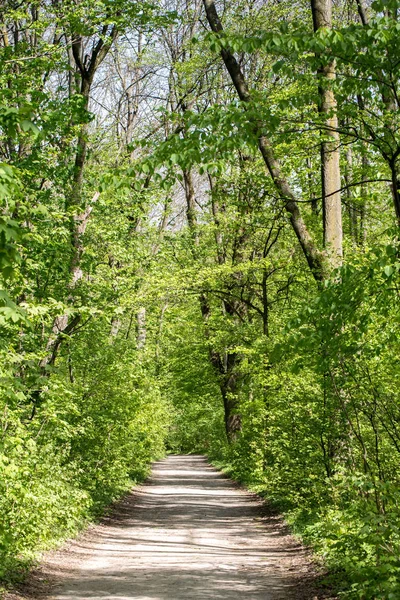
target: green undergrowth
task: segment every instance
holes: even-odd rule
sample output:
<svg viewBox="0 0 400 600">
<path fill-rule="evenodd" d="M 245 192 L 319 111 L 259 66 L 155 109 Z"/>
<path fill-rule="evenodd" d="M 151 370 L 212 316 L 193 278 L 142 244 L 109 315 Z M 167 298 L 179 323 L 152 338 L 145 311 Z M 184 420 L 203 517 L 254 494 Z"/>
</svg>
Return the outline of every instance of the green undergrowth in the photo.
<svg viewBox="0 0 400 600">
<path fill-rule="evenodd" d="M 268 481 L 265 476 L 246 470 L 228 448 L 222 456 L 209 456 L 213 465 L 266 500 L 271 509 L 282 514 L 291 531 L 313 550 L 316 561 L 327 573 L 321 581 L 321 585 L 331 590 L 342 600 L 395 600 L 400 598 L 400 512 L 398 508 L 399 490 L 387 484 L 380 484 L 365 475 L 351 476 L 342 473 L 322 482 L 320 488 L 325 487 L 324 494 L 320 493 L 307 502 L 300 502 L 295 490 L 285 489 L 274 481 Z M 377 497 L 384 506 L 383 510 L 377 509 Z"/>
<path fill-rule="evenodd" d="M 30 570 L 38 561 L 42 552 L 58 546 L 66 539 L 75 536 L 90 523 L 96 521 L 109 510 L 114 502 L 118 500 L 136 484 L 144 480 L 149 472 L 150 465 L 143 463 L 130 471 L 122 474 L 119 481 L 115 481 L 113 486 L 98 486 L 90 491 L 83 489 L 77 472 L 72 473 L 58 464 L 54 455 L 49 453 L 44 456 L 38 452 L 37 460 L 43 459 L 39 466 L 36 462 L 36 476 L 32 478 L 27 470 L 15 470 L 13 485 L 0 499 L 2 511 L 0 518 L 1 528 L 1 562 L 0 595 L 6 588 L 22 581 Z M 163 455 L 159 453 L 152 458 L 159 458 Z"/>
<path fill-rule="evenodd" d="M 124 341 L 107 344 L 102 340 L 99 332 L 89 340 L 90 332 L 84 335 L 91 351 L 83 365 L 81 354 L 86 351 L 84 344 L 76 348 L 74 377 L 72 381 L 66 376 L 68 365 L 60 360 L 60 365 L 43 387 L 40 404 L 33 411 L 28 389 L 23 389 L 19 394 L 11 394 L 9 384 L 15 374 L 5 358 L 0 369 L 0 391 L 5 401 L 0 400 L 1 419 L 0 442 L 0 582 L 7 585 L 20 581 L 42 551 L 57 546 L 62 540 L 73 536 L 89 522 L 97 519 L 111 503 L 118 499 L 132 486 L 146 477 L 151 462 L 165 454 L 164 440 L 168 426 L 168 404 L 163 398 L 155 379 L 146 373 L 147 363 Z"/>
</svg>

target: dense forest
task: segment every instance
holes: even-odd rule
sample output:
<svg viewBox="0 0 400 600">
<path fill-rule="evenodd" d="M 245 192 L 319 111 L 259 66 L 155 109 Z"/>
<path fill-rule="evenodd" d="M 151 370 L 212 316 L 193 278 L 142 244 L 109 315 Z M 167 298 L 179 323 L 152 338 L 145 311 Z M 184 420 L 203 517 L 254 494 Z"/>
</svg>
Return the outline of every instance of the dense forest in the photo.
<svg viewBox="0 0 400 600">
<path fill-rule="evenodd" d="M 0 8 L 0 426 L 0 578 L 7 582 L 23 571 L 40 549 L 48 548 L 78 529 L 147 473 L 150 462 L 166 453 L 203 453 L 252 489 L 266 495 L 327 566 L 343 598 L 400 599 L 400 345 L 399 334 L 400 114 L 400 7 L 397 0 L 248 0 L 2 0 Z"/>
</svg>

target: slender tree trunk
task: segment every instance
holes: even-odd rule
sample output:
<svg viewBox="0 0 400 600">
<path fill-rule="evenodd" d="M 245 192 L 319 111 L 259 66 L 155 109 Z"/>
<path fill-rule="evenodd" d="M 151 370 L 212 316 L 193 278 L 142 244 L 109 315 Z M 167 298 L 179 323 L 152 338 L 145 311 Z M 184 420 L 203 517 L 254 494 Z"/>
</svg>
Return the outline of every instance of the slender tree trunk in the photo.
<svg viewBox="0 0 400 600">
<path fill-rule="evenodd" d="M 394 159 L 391 165 L 391 180 L 392 178 L 391 187 L 392 194 L 397 222 L 400 227 L 400 180 L 397 167 Z"/>
<path fill-rule="evenodd" d="M 71 235 L 72 257 L 70 263 L 70 279 L 67 286 L 71 293 L 83 275 L 81 267 L 81 257 L 83 253 L 83 238 L 94 203 L 98 200 L 99 192 L 95 193 L 90 204 L 86 204 L 82 198 L 83 177 L 87 151 L 87 138 L 88 128 L 87 124 L 82 124 L 78 136 L 70 198 L 66 199 L 66 209 L 72 205 L 81 208 L 81 212 L 71 218 Z M 91 88 L 97 69 L 106 56 L 112 44 L 115 40 L 118 32 L 114 25 L 109 32 L 109 25 L 103 27 L 104 37 L 100 37 L 97 43 L 93 48 L 91 56 L 84 59 L 82 38 L 78 35 L 72 35 L 71 42 L 72 56 L 81 79 L 80 92 L 84 100 L 83 105 L 84 109 L 88 111 Z M 68 315 L 61 315 L 55 318 L 51 335 L 46 346 L 46 355 L 39 364 L 43 376 L 47 374 L 47 365 L 54 364 L 65 333 L 69 328 Z M 80 317 L 76 317 L 79 323 Z"/>
<path fill-rule="evenodd" d="M 357 213 L 357 209 L 354 205 L 352 190 L 350 186 L 352 182 L 353 176 L 353 159 L 352 150 L 349 145 L 346 152 L 346 166 L 344 175 L 345 179 L 345 183 L 347 187 L 346 193 L 347 209 L 349 219 L 349 223 L 350 237 L 354 245 L 358 245 L 359 241 L 358 226 Z"/>
<path fill-rule="evenodd" d="M 219 352 L 210 346 L 209 349 L 209 357 L 212 365 L 217 376 L 223 402 L 224 408 L 225 425 L 227 437 L 229 442 L 234 442 L 241 429 L 241 419 L 239 409 L 239 401 L 237 391 L 237 384 L 238 380 L 237 369 L 240 359 L 237 353 L 227 350 Z M 187 217 L 188 225 L 195 243 L 192 251 L 196 257 L 198 242 L 199 244 L 197 221 L 195 210 L 195 193 L 193 181 L 193 177 L 191 171 L 184 171 L 184 178 L 187 209 Z M 201 311 L 203 318 L 206 339 L 210 340 L 210 333 L 208 324 L 211 313 L 211 308 L 208 299 L 204 293 L 199 298 Z M 232 315 L 234 314 L 234 307 L 223 301 L 223 310 Z M 218 217 L 215 203 L 213 213 L 214 218 L 218 223 Z M 222 256 L 218 253 L 218 259 Z"/>
<path fill-rule="evenodd" d="M 199 244 L 197 225 L 196 207 L 195 198 L 195 191 L 193 181 L 193 175 L 191 170 L 183 170 L 184 185 L 185 189 L 186 205 L 187 206 L 186 211 L 188 225 L 195 245 Z"/>
<path fill-rule="evenodd" d="M 365 25 L 368 23 L 368 19 L 366 9 L 363 0 L 356 0 L 358 13 L 362 24 Z"/>
<path fill-rule="evenodd" d="M 112 340 L 116 338 L 119 332 L 121 325 L 121 320 L 118 318 L 114 316 L 111 321 L 110 335 L 111 339 Z"/>
<path fill-rule="evenodd" d="M 209 321 L 211 313 L 210 303 L 206 294 L 200 294 L 199 300 L 204 326 L 205 336 L 208 342 L 209 358 L 217 377 L 223 401 L 225 416 L 225 425 L 228 441 L 234 441 L 241 428 L 241 420 L 239 410 L 239 401 L 237 392 L 239 355 L 228 348 L 217 351 L 211 344 L 210 337 Z M 199 234 L 196 206 L 196 195 L 193 174 L 189 168 L 183 171 L 183 177 L 186 205 L 186 214 L 188 226 L 193 242 L 191 249 L 194 259 L 198 258 Z M 180 97 L 179 88 L 175 81 L 173 70 L 171 69 L 169 75 L 169 101 L 172 111 L 179 111 L 183 114 L 190 106 L 190 97 Z M 213 208 L 213 214 L 216 226 L 217 258 L 220 265 L 225 261 L 222 245 L 222 241 L 217 223 L 218 219 L 217 215 L 218 209 L 214 198 L 212 196 Z M 165 41 L 173 62 L 178 61 L 180 56 L 184 57 L 185 49 L 176 45 L 176 41 L 167 35 Z M 228 300 L 222 300 L 222 310 L 233 316 L 234 311 Z M 210 178 L 210 187 L 212 187 L 212 182 Z M 201 0 L 198 4 L 200 9 Z"/>
<path fill-rule="evenodd" d="M 224 405 L 225 425 L 226 432 L 229 442 L 235 442 L 242 429 L 242 423 L 240 411 L 238 394 L 237 390 L 238 386 L 237 373 L 237 367 L 238 357 L 236 353 L 226 353 L 224 359 L 225 357 L 224 373 L 222 378 L 220 387 Z"/>
<path fill-rule="evenodd" d="M 327 276 L 329 269 L 325 254 L 319 250 L 306 225 L 297 202 L 296 195 L 282 171 L 280 163 L 276 158 L 270 141 L 263 133 L 263 123 L 254 121 L 254 131 L 258 141 L 258 146 L 267 168 L 284 204 L 285 209 L 290 215 L 290 221 L 314 277 L 317 281 L 321 281 Z M 240 66 L 230 49 L 223 48 L 220 53 L 240 99 L 246 105 L 253 100 Z M 203 0 L 208 22 L 213 32 L 218 34 L 224 31 L 216 9 L 214 0 Z"/>
<path fill-rule="evenodd" d="M 162 307 L 159 318 L 159 322 L 155 345 L 155 355 L 156 369 L 158 374 L 160 364 L 160 351 L 162 339 L 162 333 L 164 321 L 164 316 L 166 311 L 168 307 L 168 303 L 165 303 Z"/>
<path fill-rule="evenodd" d="M 214 184 L 212 176 L 208 175 L 210 190 L 212 212 L 213 216 L 214 224 L 214 236 L 216 245 L 217 255 L 218 264 L 223 265 L 226 259 L 224 248 L 224 243 L 223 236 L 221 231 L 220 222 L 220 214 L 222 209 L 219 204 L 213 192 L 214 188 Z"/>
<path fill-rule="evenodd" d="M 227 438 L 230 443 L 235 441 L 241 430 L 241 419 L 239 403 L 239 399 L 237 393 L 237 387 L 238 379 L 235 371 L 238 357 L 236 353 L 224 352 L 222 355 L 209 345 L 209 358 L 212 365 L 217 376 L 223 402 L 224 410 L 224 419 Z M 208 324 L 211 314 L 211 308 L 208 299 L 204 293 L 200 297 L 200 303 L 201 311 L 204 323 L 206 340 L 210 340 L 210 333 Z"/>
<path fill-rule="evenodd" d="M 317 215 L 318 213 L 318 202 L 317 202 L 314 190 L 312 172 L 312 163 L 311 158 L 307 158 L 306 163 L 308 173 L 308 177 L 309 191 L 311 202 L 311 207 L 313 214 Z"/>
<path fill-rule="evenodd" d="M 367 186 L 365 182 L 367 179 L 367 172 L 369 165 L 368 157 L 365 152 L 363 152 L 362 159 L 362 174 L 361 178 L 362 182 L 361 189 L 361 199 L 362 201 L 360 209 L 360 214 L 359 237 L 358 242 L 361 247 L 365 244 L 367 232 L 366 222 L 366 218 L 368 206 L 367 201 Z"/>
<path fill-rule="evenodd" d="M 396 152 L 393 156 L 383 155 L 389 166 L 391 173 L 391 182 L 390 186 L 395 212 L 397 224 L 400 228 L 400 179 L 397 161 L 398 157 Z M 385 74 L 378 68 L 378 74 L 382 82 L 381 89 L 381 96 L 386 112 L 397 112 L 399 107 L 399 102 L 397 96 L 395 97 L 392 90 L 385 83 Z M 369 21 L 363 0 L 357 0 L 357 7 L 361 23 L 365 26 L 368 25 Z M 391 145 L 392 140 L 395 136 L 395 129 L 394 124 L 390 122 L 387 126 L 388 140 L 389 148 Z M 364 110 L 364 102 L 362 96 L 357 97 L 360 110 Z M 391 10 L 387 9 L 386 14 L 391 16 L 397 18 L 396 14 L 391 14 Z M 365 166 L 368 166 L 368 161 L 365 157 Z M 365 213 L 362 218 L 365 222 Z"/>
<path fill-rule="evenodd" d="M 138 310 L 137 317 L 137 346 L 138 350 L 143 350 L 145 346 L 146 342 L 147 331 L 146 326 L 146 310 L 143 306 Z"/>
</svg>

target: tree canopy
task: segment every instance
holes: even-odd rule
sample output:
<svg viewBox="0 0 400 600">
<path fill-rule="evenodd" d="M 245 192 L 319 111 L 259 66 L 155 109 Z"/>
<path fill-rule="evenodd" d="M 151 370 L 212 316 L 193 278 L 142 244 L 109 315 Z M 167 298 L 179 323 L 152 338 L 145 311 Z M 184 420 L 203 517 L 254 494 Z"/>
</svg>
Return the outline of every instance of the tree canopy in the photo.
<svg viewBox="0 0 400 600">
<path fill-rule="evenodd" d="M 0 10 L 0 550 L 0 578 L 6 582 L 22 572 L 36 552 L 71 534 L 147 473 L 151 461 L 167 452 L 200 452 L 267 497 L 327 565 L 343 598 L 394 599 L 400 595 L 400 365 L 399 360 L 400 86 L 399 5 L 398 0 L 318 0 L 289 2 L 285 0 L 163 0 L 156 2 L 120 0 L 3 0 Z"/>
</svg>

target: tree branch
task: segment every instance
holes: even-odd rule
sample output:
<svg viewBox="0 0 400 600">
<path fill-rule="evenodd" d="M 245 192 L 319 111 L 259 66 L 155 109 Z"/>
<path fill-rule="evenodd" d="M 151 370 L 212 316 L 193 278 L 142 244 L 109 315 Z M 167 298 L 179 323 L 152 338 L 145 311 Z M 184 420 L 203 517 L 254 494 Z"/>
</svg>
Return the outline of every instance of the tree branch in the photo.
<svg viewBox="0 0 400 600">
<path fill-rule="evenodd" d="M 318 249 L 308 230 L 296 201 L 296 197 L 287 180 L 282 172 L 280 163 L 275 157 L 270 140 L 261 133 L 263 124 L 259 122 L 254 122 L 254 129 L 258 139 L 258 146 L 268 170 L 285 206 L 286 211 L 290 213 L 290 220 L 314 278 L 318 281 L 322 281 L 327 274 L 328 268 L 326 255 Z M 230 49 L 222 48 L 221 55 L 230 76 L 240 99 L 245 105 L 251 102 L 252 98 L 240 66 Z M 218 35 L 224 30 L 216 10 L 214 0 L 203 0 L 208 21 L 212 31 Z"/>
</svg>

